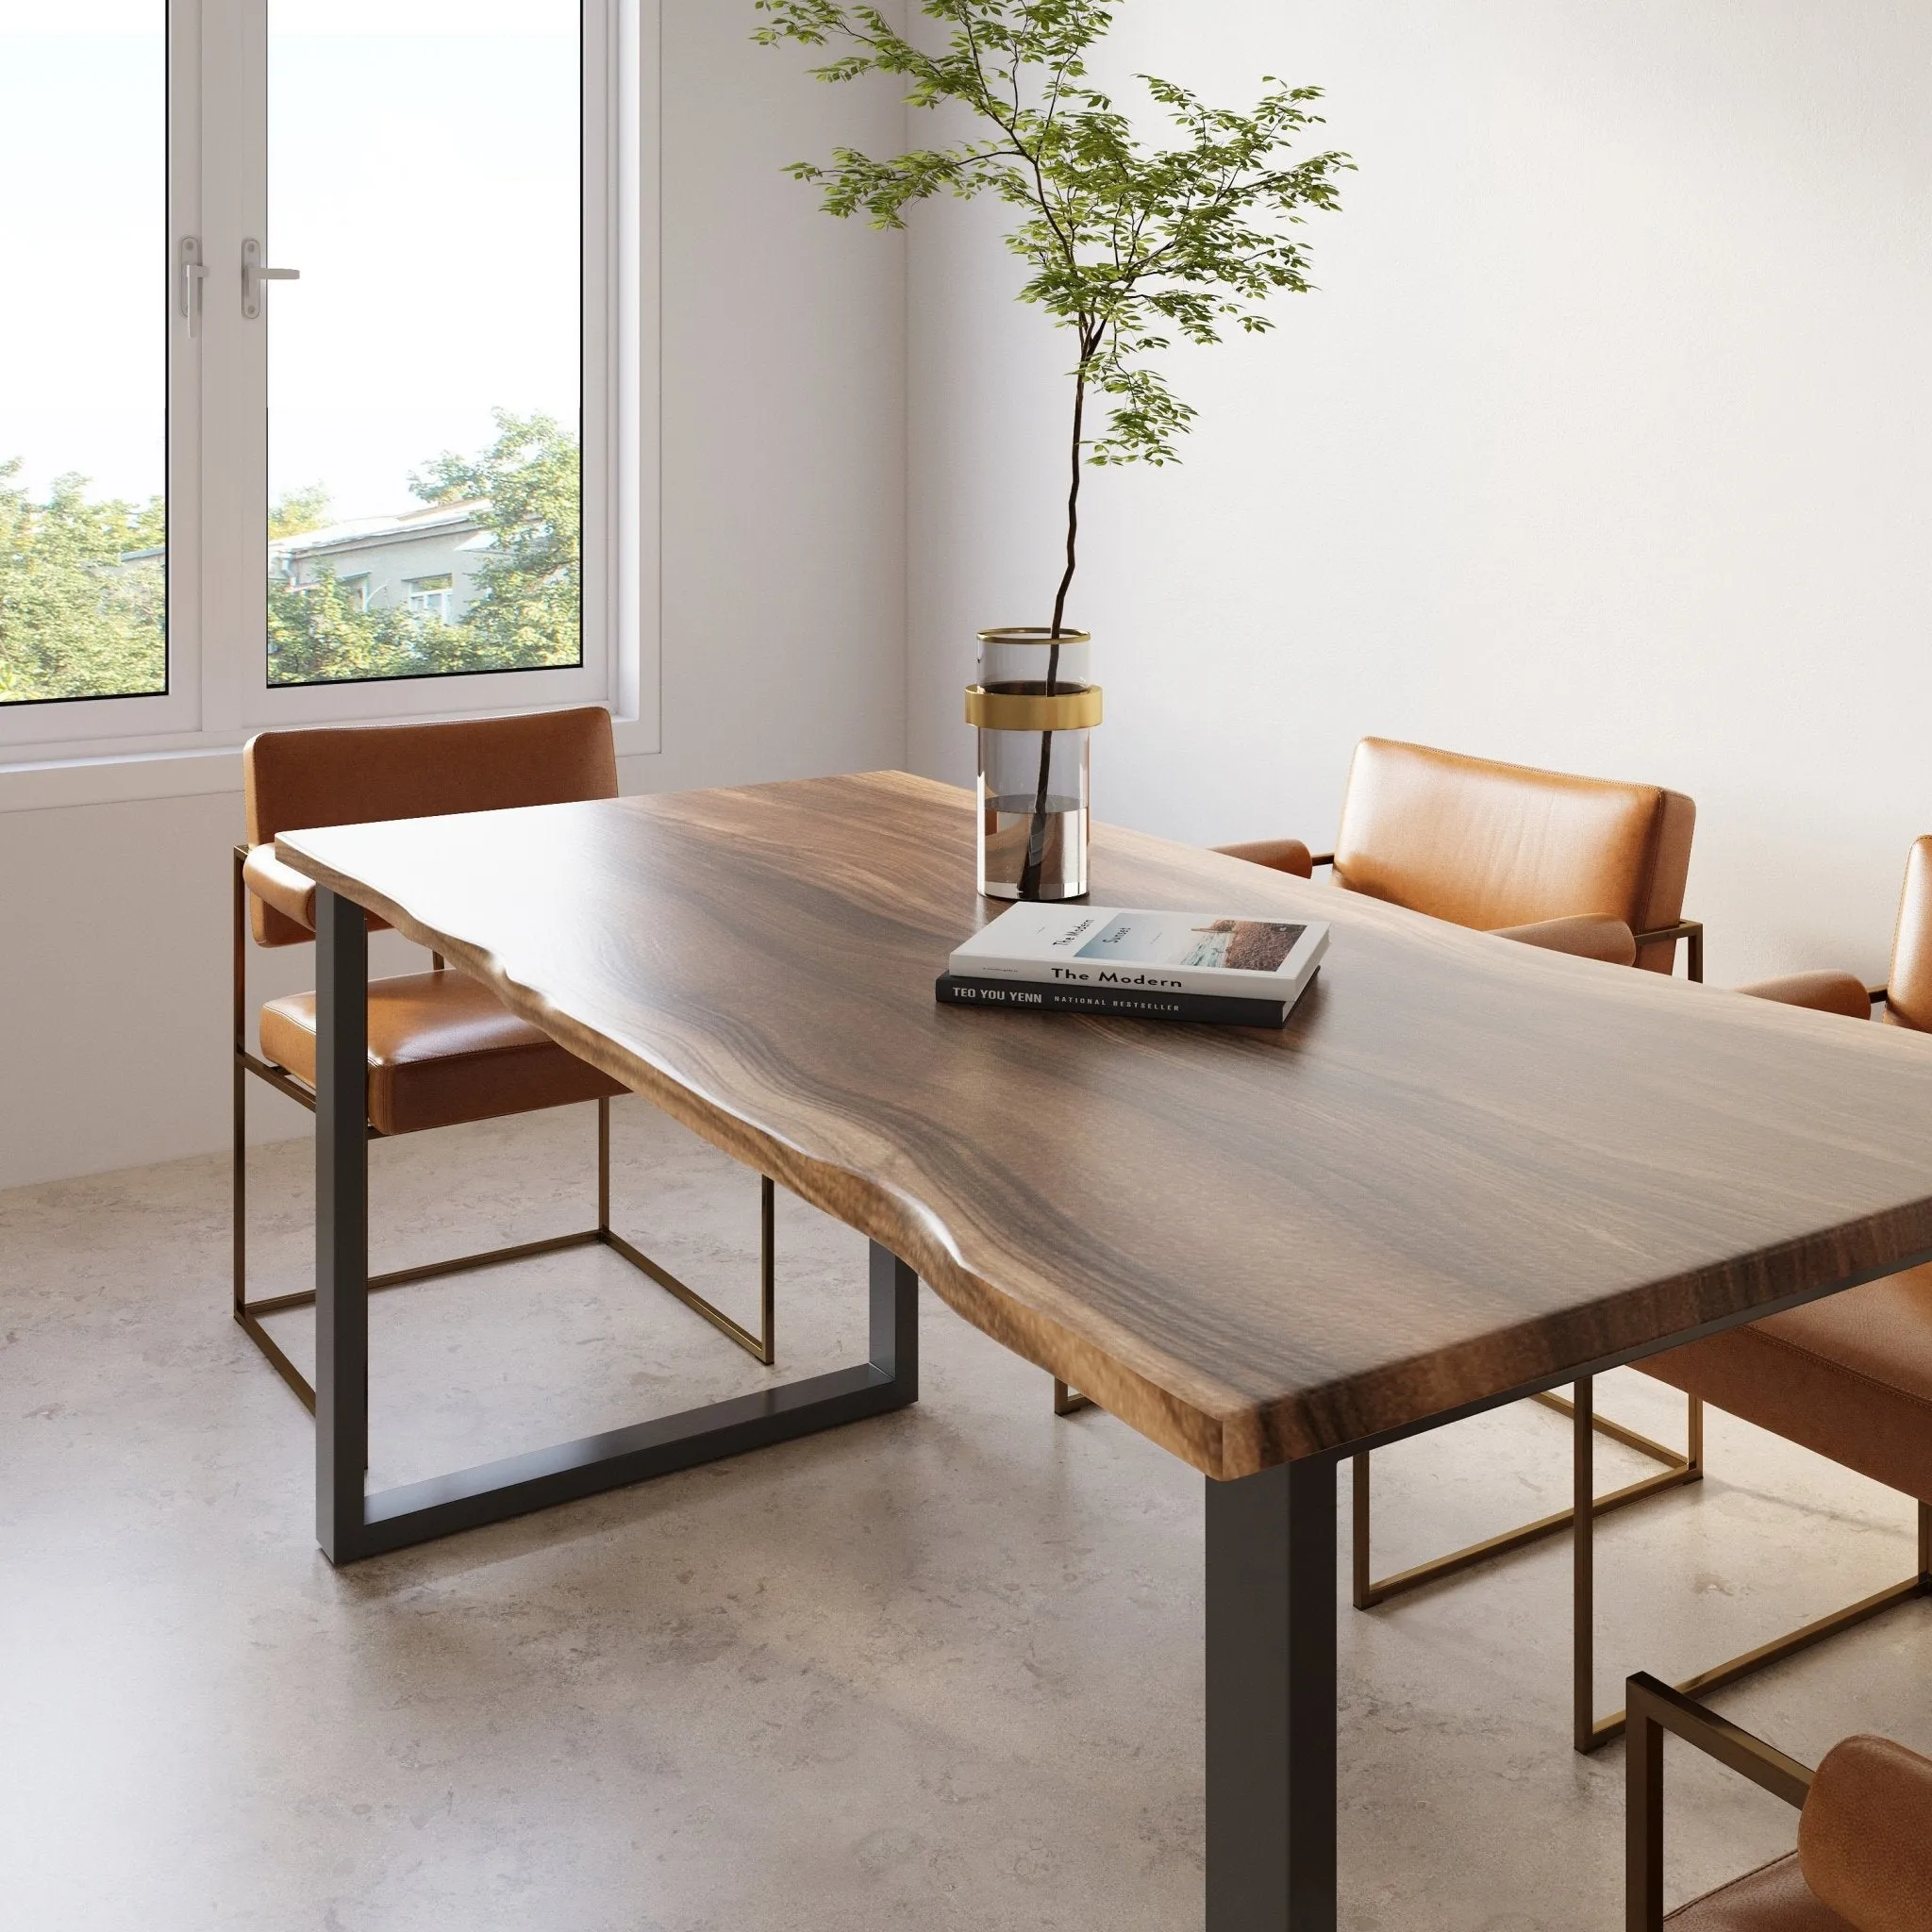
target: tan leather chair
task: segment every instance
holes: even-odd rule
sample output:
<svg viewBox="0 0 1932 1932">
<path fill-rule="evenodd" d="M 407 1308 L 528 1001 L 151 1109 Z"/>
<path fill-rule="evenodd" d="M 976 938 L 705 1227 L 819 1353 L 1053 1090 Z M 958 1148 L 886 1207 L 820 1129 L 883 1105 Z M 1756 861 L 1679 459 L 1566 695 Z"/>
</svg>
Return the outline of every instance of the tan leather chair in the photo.
<svg viewBox="0 0 1932 1932">
<path fill-rule="evenodd" d="M 1318 865 L 1332 867 L 1334 884 L 1456 924 L 1565 951 L 1670 974 L 1679 938 L 1690 941 L 1690 976 L 1701 979 L 1701 926 L 1681 917 L 1696 808 L 1689 797 L 1656 786 L 1589 778 L 1495 762 L 1371 737 L 1354 754 L 1334 852 L 1314 856 L 1301 840 L 1274 840 L 1216 849 L 1307 878 Z"/>
<path fill-rule="evenodd" d="M 1925 1932 L 1932 1927 L 1932 1761 L 1883 1738 L 1857 1735 L 1834 1745 L 1815 1772 L 1645 1674 L 1627 1680 L 1630 1736 L 1626 1765 L 1626 1932 Z M 1663 1913 L 1663 1737 L 1668 1730 L 1800 1810 L 1797 1850 L 1669 1913 Z"/>
<path fill-rule="evenodd" d="M 1724 1685 L 1914 1597 L 1932 1595 L 1932 1265 L 1928 1263 L 1646 1359 L 1634 1365 L 1661 1381 L 1915 1499 L 1918 1552 L 1914 1575 L 1680 1684 L 1685 1692 Z M 1921 838 L 1909 854 L 1887 985 L 1874 992 L 1849 973 L 1807 973 L 1738 990 L 1753 995 L 1864 1020 L 1879 1002 L 1888 1023 L 1932 1031 L 1932 838 Z M 1617 1734 L 1617 1719 L 1596 1723 L 1588 1706 L 1591 1637 L 1585 1613 L 1591 1591 L 1592 1545 L 1586 1521 L 1575 1531 L 1580 1604 L 1576 1628 L 1577 1738 L 1581 1749 Z M 1582 1443 L 1580 1484 L 1588 1482 L 1589 1446 Z M 1932 1928 L 1932 1900 L 1923 1923 Z"/>
<path fill-rule="evenodd" d="M 1417 745 L 1369 737 L 1354 752 L 1334 852 L 1317 855 L 1292 838 L 1219 847 L 1224 853 L 1305 877 L 1328 865 L 1336 885 L 1468 927 L 1572 954 L 1671 974 L 1679 940 L 1688 941 L 1688 976 L 1702 979 L 1702 925 L 1681 917 L 1696 810 L 1690 797 L 1654 785 L 1584 777 L 1481 759 Z M 1352 1602 L 1362 1610 L 1566 1529 L 1574 1518 L 1567 1509 L 1379 1580 L 1372 1574 L 1372 1463 L 1367 1453 L 1354 1457 Z M 1602 1418 L 1594 1427 L 1657 1460 L 1662 1471 L 1598 1500 L 1598 1511 L 1621 1507 L 1699 1476 L 1700 1419 L 1693 1400 L 1689 1424 L 1690 1447 L 1684 1455 Z M 1057 1382 L 1055 1407 L 1064 1414 L 1081 1404 Z M 1535 1399 L 1567 1415 L 1572 1405 L 1551 1393 Z"/>
<path fill-rule="evenodd" d="M 235 847 L 233 881 L 233 1316 L 312 1413 L 314 1390 L 262 1325 L 262 1317 L 314 1303 L 314 1290 L 250 1301 L 247 1291 L 245 1145 L 247 1080 L 257 1078 L 313 1111 L 317 1044 L 316 995 L 309 991 L 268 1002 L 259 1014 L 260 1056 L 248 1050 L 245 934 L 268 948 L 313 939 L 315 884 L 275 859 L 272 841 L 284 830 L 610 798 L 618 791 L 610 716 L 599 707 L 504 718 L 414 725 L 275 730 L 259 734 L 243 748 L 247 844 Z M 504 1007 L 491 991 L 433 957 L 432 972 L 371 980 L 368 998 L 369 1130 L 372 1140 L 592 1100 L 597 1104 L 597 1225 L 593 1228 L 371 1277 L 372 1291 L 595 1242 L 610 1248 L 767 1365 L 774 1360 L 774 1198 L 771 1179 L 762 1179 L 760 1333 L 751 1334 L 609 1227 L 609 1099 L 626 1090 Z"/>
</svg>

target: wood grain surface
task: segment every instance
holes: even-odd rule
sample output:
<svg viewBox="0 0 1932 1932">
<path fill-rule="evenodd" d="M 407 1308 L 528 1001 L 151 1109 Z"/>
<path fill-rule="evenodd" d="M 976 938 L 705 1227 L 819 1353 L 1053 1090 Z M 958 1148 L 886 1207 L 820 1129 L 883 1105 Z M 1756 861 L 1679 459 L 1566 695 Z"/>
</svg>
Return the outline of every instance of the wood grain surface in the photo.
<svg viewBox="0 0 1932 1932">
<path fill-rule="evenodd" d="M 287 833 L 277 854 L 493 986 L 509 1006 L 743 1162 L 895 1250 L 961 1315 L 1211 1475 L 1226 1477 L 1374 1437 L 1719 1321 L 1932 1256 L 1932 1040 L 1525 947 L 1200 850 L 1101 825 L 1093 836 L 1094 903 L 1329 919 L 1328 960 L 1284 1032 L 939 1007 L 931 990 L 953 944 L 998 909 L 976 897 L 969 794 L 899 774 L 878 774 Z"/>
</svg>

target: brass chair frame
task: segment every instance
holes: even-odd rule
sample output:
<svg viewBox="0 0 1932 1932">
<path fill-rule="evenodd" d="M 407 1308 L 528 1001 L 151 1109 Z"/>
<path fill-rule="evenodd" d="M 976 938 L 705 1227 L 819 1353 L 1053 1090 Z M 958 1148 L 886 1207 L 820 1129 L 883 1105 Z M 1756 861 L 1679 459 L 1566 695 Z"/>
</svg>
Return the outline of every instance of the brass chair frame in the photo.
<svg viewBox="0 0 1932 1932">
<path fill-rule="evenodd" d="M 1593 1501 L 1593 1441 L 1591 1383 L 1588 1378 L 1578 1383 L 1572 1427 L 1575 1474 L 1573 1512 L 1574 1598 L 1573 1682 L 1573 1740 L 1577 1752 L 1590 1754 L 1625 1732 L 1628 1707 L 1598 1720 L 1594 1715 L 1594 1575 L 1593 1520 L 1605 1507 Z M 1679 1682 L 1674 1691 L 1681 1697 L 1719 1690 L 1912 1599 L 1932 1596 L 1932 1503 L 1917 1501 L 1917 1571 L 1914 1575 Z"/>
<path fill-rule="evenodd" d="M 1569 1401 L 1546 1391 L 1532 1399 L 1573 1418 L 1573 1502 L 1566 1509 L 1384 1579 L 1373 1579 L 1369 1560 L 1371 1520 L 1369 1456 L 1355 1457 L 1353 1603 L 1361 1610 L 1570 1528 L 1573 1538 L 1573 1743 L 1579 1753 L 1590 1754 L 1625 1733 L 1626 1710 L 1597 1718 L 1594 1709 L 1594 1520 L 1638 1501 L 1703 1478 L 1703 1403 L 1688 1395 L 1687 1450 L 1681 1455 L 1596 1413 L 1591 1381 L 1578 1382 Z M 1674 1690 L 1684 1695 L 1721 1689 L 1916 1597 L 1932 1596 L 1932 1505 L 1918 1502 L 1918 1574 L 1681 1681 Z M 1606 1435 L 1665 1464 L 1660 1473 L 1598 1497 L 1594 1492 L 1594 1438 Z M 1702 979 L 1702 927 L 1683 921 L 1679 927 L 1637 936 L 1641 941 L 1686 936 L 1691 940 L 1691 977 Z M 1883 1005 L 1887 993 L 1881 986 L 1869 994 L 1874 1008 Z"/>
<path fill-rule="evenodd" d="M 595 1227 L 370 1276 L 370 1292 L 584 1246 L 608 1247 L 766 1367 L 775 1361 L 775 1188 L 771 1176 L 760 1176 L 759 1328 L 755 1334 L 648 1257 L 610 1226 L 610 1121 L 608 1097 L 601 1097 L 597 1106 L 597 1219 Z M 233 1000 L 232 1187 L 233 1191 L 232 1317 L 313 1416 L 317 1398 L 313 1387 L 262 1324 L 262 1317 L 315 1304 L 314 1289 L 250 1301 L 247 1291 L 246 1181 L 246 1107 L 248 1079 L 255 1077 L 314 1114 L 317 1097 L 308 1083 L 248 1050 L 246 988 L 247 894 L 243 874 L 248 847 L 234 846 L 232 874 Z M 370 1123 L 367 1139 L 391 1138 Z M 447 971 L 441 955 L 431 954 L 435 971 Z"/>
<path fill-rule="evenodd" d="M 1354 1491 L 1352 1604 L 1361 1611 L 1560 1533 L 1575 1523 L 1575 1505 L 1378 1580 L 1372 1576 L 1371 1456 L 1366 1451 L 1352 1458 Z M 1700 1399 L 1687 1396 L 1687 1447 L 1682 1454 L 1606 1417 L 1595 1415 L 1586 1393 L 1583 1399 L 1592 1429 L 1664 1465 L 1660 1472 L 1591 1500 L 1591 1515 L 1603 1515 L 1703 1478 L 1704 1412 Z M 1568 1417 L 1575 1415 L 1577 1403 L 1547 1391 L 1529 1399 Z"/>
<path fill-rule="evenodd" d="M 1573 1741 L 1577 1752 L 1591 1753 L 1625 1732 L 1631 1721 L 1628 1707 L 1599 1720 L 1594 1714 L 1594 1553 L 1592 1520 L 1613 1505 L 1613 1498 L 1586 1505 L 1592 1489 L 1592 1432 L 1575 1427 L 1575 1501 L 1566 1517 L 1574 1524 Z M 1675 1708 L 1699 1709 L 1688 1702 L 1692 1693 L 1718 1690 L 1879 1615 L 1901 1603 L 1932 1594 L 1932 1503 L 1917 1501 L 1917 1574 L 1679 1682 L 1670 1692 Z M 1888 991 L 1883 985 L 1867 991 L 1874 1008 L 1884 1006 Z M 1579 1402 L 1587 1411 L 1591 1403 L 1590 1384 L 1579 1385 Z M 1641 1680 L 1660 1690 L 1669 1690 L 1647 1676 Z"/>
<path fill-rule="evenodd" d="M 1372 1575 L 1372 1491 L 1369 1451 L 1352 1457 L 1354 1487 L 1352 1605 L 1361 1611 L 1557 1534 L 1574 1522 L 1574 1506 L 1378 1580 Z M 1703 1405 L 1690 1397 L 1687 1420 L 1687 1448 L 1682 1454 L 1611 1421 L 1592 1416 L 1593 1429 L 1662 1464 L 1661 1472 L 1615 1491 L 1593 1503 L 1598 1515 L 1620 1508 L 1670 1490 L 1701 1480 L 1703 1474 Z M 1637 945 L 1683 940 L 1687 942 L 1687 978 L 1702 984 L 1704 970 L 1704 926 L 1700 921 L 1680 920 L 1670 925 L 1632 935 Z M 1547 1391 L 1532 1399 L 1567 1415 L 1574 1404 Z M 1333 853 L 1314 856 L 1312 865 L 1333 865 Z"/>
<path fill-rule="evenodd" d="M 1663 1932 L 1663 1737 L 1668 1730 L 1794 1807 L 1803 1807 L 1816 1775 L 1813 1770 L 1651 1675 L 1641 1672 L 1626 1679 L 1626 1706 L 1630 1715 L 1630 1736 L 1626 1759 L 1625 1932 Z"/>
<path fill-rule="evenodd" d="M 1053 1407 L 1055 1415 L 1061 1417 L 1069 1416 L 1086 1407 L 1096 1406 L 1091 1397 L 1072 1391 L 1067 1383 L 1055 1376 L 1053 1383 Z"/>
</svg>

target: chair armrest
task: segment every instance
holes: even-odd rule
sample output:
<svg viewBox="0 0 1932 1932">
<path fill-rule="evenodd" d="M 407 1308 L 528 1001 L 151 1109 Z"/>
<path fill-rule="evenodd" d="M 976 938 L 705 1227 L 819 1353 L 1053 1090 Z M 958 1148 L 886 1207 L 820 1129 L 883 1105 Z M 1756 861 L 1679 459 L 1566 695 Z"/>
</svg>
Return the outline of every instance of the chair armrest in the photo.
<svg viewBox="0 0 1932 1932">
<path fill-rule="evenodd" d="M 1701 921 L 1680 919 L 1671 924 L 1652 930 L 1637 930 L 1634 935 L 1640 961 L 1643 960 L 1647 950 L 1654 944 L 1669 944 L 1670 950 L 1662 969 L 1666 974 L 1674 972 L 1675 941 L 1681 939 L 1688 941 L 1687 975 L 1692 982 L 1703 983 L 1704 925 Z"/>
<path fill-rule="evenodd" d="M 250 850 L 242 869 L 243 881 L 249 890 L 267 906 L 312 934 L 315 921 L 314 900 L 316 882 L 279 860 L 272 845 L 264 843 Z"/>
<path fill-rule="evenodd" d="M 1666 1729 L 1795 1807 L 1805 1806 L 1815 1774 L 1807 1767 L 1648 1674 L 1637 1674 L 1626 1682 L 1626 1932 L 1660 1932 L 1663 1925 L 1663 1737 Z"/>
<path fill-rule="evenodd" d="M 1295 839 L 1276 839 L 1226 845 L 1213 848 L 1220 853 L 1305 878 L 1311 877 L 1314 861 L 1306 843 Z"/>
<path fill-rule="evenodd" d="M 1805 1879 L 1823 1905 L 1855 1926 L 1901 1927 L 1924 1924 L 1927 1899 L 1932 1897 L 1932 1762 L 1888 1739 L 1857 1735 L 1839 1742 L 1821 1762 L 1799 1824 L 1799 1861 Z"/>
<path fill-rule="evenodd" d="M 1749 996 L 1819 1011 L 1834 1013 L 1856 1019 L 1870 1018 L 1874 998 L 1861 980 L 1852 974 L 1828 970 L 1797 974 L 1740 987 L 1736 990 Z"/>
<path fill-rule="evenodd" d="M 1607 916 L 1578 915 L 1494 929 L 1493 935 L 1522 943 L 1624 966 L 1635 964 L 1636 947 L 1633 932 L 1624 922 Z"/>
<path fill-rule="evenodd" d="M 256 942 L 271 947 L 307 941 L 314 938 L 316 882 L 278 859 L 272 844 L 263 844 L 246 851 L 242 867 L 242 881 L 253 898 L 251 915 Z M 388 923 L 372 911 L 365 911 L 365 924 L 371 932 L 386 927 Z M 442 963 L 440 955 L 432 955 L 440 971 Z"/>
</svg>

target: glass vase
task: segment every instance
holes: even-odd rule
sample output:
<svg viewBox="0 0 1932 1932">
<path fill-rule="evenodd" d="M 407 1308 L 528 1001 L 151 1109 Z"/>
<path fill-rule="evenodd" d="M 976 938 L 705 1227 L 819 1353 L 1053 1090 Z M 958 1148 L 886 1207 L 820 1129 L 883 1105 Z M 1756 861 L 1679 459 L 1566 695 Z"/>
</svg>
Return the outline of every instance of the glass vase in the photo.
<svg viewBox="0 0 1932 1932">
<path fill-rule="evenodd" d="M 978 681 L 966 691 L 966 717 L 977 734 L 978 891 L 991 898 L 1057 901 L 1082 898 L 1089 891 L 1089 740 L 1101 719 L 1102 690 L 1089 680 L 1090 633 L 1064 630 L 1057 640 L 1043 627 L 1006 627 L 979 631 Z"/>
</svg>

